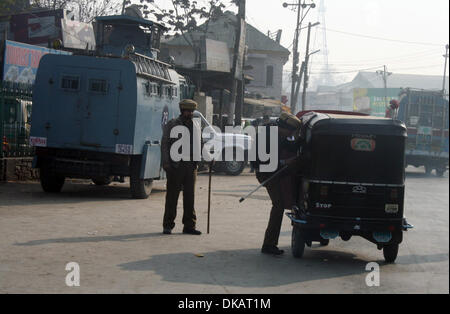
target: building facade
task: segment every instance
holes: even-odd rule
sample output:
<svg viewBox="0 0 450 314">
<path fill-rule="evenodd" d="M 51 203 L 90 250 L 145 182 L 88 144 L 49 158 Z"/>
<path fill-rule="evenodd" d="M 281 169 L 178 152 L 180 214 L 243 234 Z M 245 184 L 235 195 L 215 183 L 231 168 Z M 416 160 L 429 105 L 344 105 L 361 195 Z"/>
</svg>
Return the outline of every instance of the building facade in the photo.
<svg viewBox="0 0 450 314">
<path fill-rule="evenodd" d="M 289 58 L 290 52 L 276 41 L 273 40 L 261 32 L 247 22 L 246 27 L 246 42 L 247 50 L 244 74 L 251 77 L 250 83 L 245 86 L 247 92 L 251 94 L 259 94 L 259 96 L 280 100 L 282 92 L 283 68 Z M 230 68 L 228 72 L 231 72 L 232 61 L 235 42 L 235 32 L 236 16 L 231 12 L 225 12 L 223 17 L 213 22 L 210 22 L 206 38 L 217 41 L 226 43 L 228 50 L 227 57 L 229 61 Z M 178 36 L 162 43 L 162 47 L 163 55 L 173 56 L 176 66 L 187 68 L 194 68 L 197 66 L 193 49 L 182 36 Z M 195 39 L 201 42 L 203 34 L 199 33 L 189 35 Z"/>
<path fill-rule="evenodd" d="M 389 76 L 387 83 L 387 90 L 384 89 L 384 83 L 381 76 L 374 72 L 359 72 L 352 81 L 341 85 L 330 87 L 321 86 L 314 92 L 308 92 L 306 98 L 306 110 L 332 110 L 355 111 L 367 113 L 377 116 L 384 116 L 386 108 L 386 104 L 392 99 L 398 99 L 400 93 L 403 88 L 408 88 L 439 91 L 442 89 L 443 77 L 439 76 L 400 74 L 395 73 Z M 446 83 L 446 91 L 448 91 L 449 81 L 447 76 Z M 300 106 L 302 105 L 300 100 Z"/>
</svg>

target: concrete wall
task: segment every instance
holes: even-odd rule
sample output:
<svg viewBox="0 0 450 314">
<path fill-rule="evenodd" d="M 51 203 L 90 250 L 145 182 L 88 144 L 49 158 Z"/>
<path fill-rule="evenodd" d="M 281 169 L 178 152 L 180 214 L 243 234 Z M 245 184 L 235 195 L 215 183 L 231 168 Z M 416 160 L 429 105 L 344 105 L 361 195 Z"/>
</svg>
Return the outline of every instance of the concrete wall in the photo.
<svg viewBox="0 0 450 314">
<path fill-rule="evenodd" d="M 39 169 L 32 169 L 32 157 L 25 157 L 23 158 L 8 158 L 0 159 L 0 181 L 20 181 L 35 180 L 39 179 Z"/>
<path fill-rule="evenodd" d="M 245 74 L 251 75 L 255 80 L 245 86 L 249 92 L 260 93 L 268 97 L 272 97 L 277 100 L 281 100 L 283 75 L 283 68 L 289 57 L 274 53 L 272 54 L 249 51 L 245 65 L 253 67 L 253 69 L 245 71 Z M 165 48 L 168 52 L 169 55 L 174 57 L 176 65 L 186 68 L 190 68 L 194 67 L 194 60 L 195 56 L 192 49 L 189 47 L 178 47 L 166 46 Z M 266 86 L 267 72 L 267 66 L 273 66 L 273 86 Z"/>
<path fill-rule="evenodd" d="M 255 80 L 246 85 L 246 88 L 249 92 L 260 93 L 268 97 L 272 97 L 277 100 L 280 100 L 282 95 L 283 69 L 286 59 L 279 55 L 273 54 L 250 53 L 246 62 L 246 65 L 251 65 L 253 69 L 244 71 L 245 73 L 253 77 Z M 267 66 L 273 66 L 273 86 L 267 86 Z"/>
<path fill-rule="evenodd" d="M 206 97 L 204 93 L 197 93 L 194 95 L 194 99 L 198 104 L 198 111 L 203 114 L 207 121 L 212 124 L 213 120 L 213 106 L 212 97 L 208 96 L 207 95 Z"/>
<path fill-rule="evenodd" d="M 193 68 L 195 64 L 195 55 L 193 50 L 189 47 L 167 47 L 168 55 L 174 57 L 176 65 L 185 68 Z"/>
</svg>

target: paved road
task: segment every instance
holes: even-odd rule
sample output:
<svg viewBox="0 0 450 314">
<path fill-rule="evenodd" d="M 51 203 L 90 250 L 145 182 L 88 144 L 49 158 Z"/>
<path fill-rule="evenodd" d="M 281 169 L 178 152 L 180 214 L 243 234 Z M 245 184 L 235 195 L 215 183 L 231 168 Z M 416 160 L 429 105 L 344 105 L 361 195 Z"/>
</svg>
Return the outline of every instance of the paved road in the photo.
<svg viewBox="0 0 450 314">
<path fill-rule="evenodd" d="M 68 182 L 60 195 L 43 194 L 38 183 L 0 183 L 0 293 L 251 293 L 449 293 L 449 186 L 448 173 L 445 178 L 427 177 L 419 170 L 408 168 L 406 197 L 408 221 L 417 227 L 406 234 L 396 265 L 384 265 L 382 253 L 372 244 L 360 238 L 345 242 L 336 239 L 326 248 L 316 246 L 306 251 L 304 260 L 293 259 L 290 251 L 291 225 L 285 218 L 279 245 L 288 252 L 284 257 L 264 256 L 259 252 L 269 213 L 270 201 L 265 191 L 261 190 L 243 204 L 239 204 L 238 199 L 256 184 L 255 177 L 247 173 L 239 177 L 214 176 L 213 183 L 211 234 L 198 237 L 181 235 L 181 210 L 174 235 L 163 236 L 161 226 L 164 203 L 164 182 L 157 183 L 151 198 L 147 200 L 131 200 L 126 185 L 118 184 L 108 187 L 98 187 L 85 182 Z M 198 228 L 206 232 L 207 202 L 207 175 L 200 175 L 197 188 Z M 68 272 L 64 269 L 68 262 L 78 262 L 81 274 L 80 287 L 67 287 L 64 281 Z M 365 280 L 368 273 L 365 269 L 368 262 L 379 262 L 381 271 L 380 287 L 367 287 Z"/>
</svg>

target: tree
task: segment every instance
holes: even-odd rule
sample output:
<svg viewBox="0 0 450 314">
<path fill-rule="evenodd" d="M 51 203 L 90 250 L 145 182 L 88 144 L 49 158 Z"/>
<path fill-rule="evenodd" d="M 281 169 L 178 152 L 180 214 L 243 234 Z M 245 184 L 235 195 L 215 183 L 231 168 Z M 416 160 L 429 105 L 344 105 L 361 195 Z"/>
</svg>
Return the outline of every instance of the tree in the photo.
<svg viewBox="0 0 450 314">
<path fill-rule="evenodd" d="M 210 23 L 215 21 L 221 17 L 226 7 L 223 0 L 208 0 L 206 5 L 200 5 L 196 0 L 170 0 L 172 9 L 161 9 L 156 5 L 154 0 L 140 0 L 143 13 L 146 18 L 151 14 L 160 22 L 165 23 L 171 30 L 174 36 L 182 36 L 186 43 L 193 49 L 195 57 L 195 65 L 198 67 L 200 63 L 200 52 L 199 39 L 207 36 Z M 232 0 L 228 2 L 235 4 L 240 0 Z"/>
<path fill-rule="evenodd" d="M 122 0 L 98 0 L 94 1 L 88 0 L 31 0 L 32 4 L 34 8 L 53 9 L 53 10 L 60 9 L 64 9 L 68 10 L 72 12 L 77 16 L 79 21 L 86 22 L 88 23 L 93 21 L 96 16 L 112 15 L 118 13 L 122 5 Z"/>
<path fill-rule="evenodd" d="M 1 0 L 0 3 L 0 16 L 8 15 L 19 12 L 23 11 L 29 8 L 30 5 L 29 0 Z"/>
<path fill-rule="evenodd" d="M 50 9 L 54 10 L 61 9 L 65 9 L 67 5 L 70 1 L 68 0 L 31 0 L 31 3 L 34 9 L 35 8 Z"/>
<path fill-rule="evenodd" d="M 120 0 L 98 0 L 94 1 L 90 0 L 71 0 L 69 6 L 76 12 L 78 12 L 79 20 L 83 22 L 92 22 L 96 16 L 114 15 L 119 13 L 119 11 L 121 8 L 122 4 Z"/>
</svg>

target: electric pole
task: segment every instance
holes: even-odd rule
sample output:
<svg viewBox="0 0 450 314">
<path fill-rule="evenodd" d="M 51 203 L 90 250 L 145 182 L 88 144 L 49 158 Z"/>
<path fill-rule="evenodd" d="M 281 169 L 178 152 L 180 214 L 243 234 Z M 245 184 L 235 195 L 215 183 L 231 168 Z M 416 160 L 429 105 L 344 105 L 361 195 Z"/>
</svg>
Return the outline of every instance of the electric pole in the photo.
<svg viewBox="0 0 450 314">
<path fill-rule="evenodd" d="M 302 104 L 302 111 L 305 111 L 306 107 L 306 91 L 309 79 L 308 76 L 308 70 L 309 54 L 310 36 L 312 24 L 310 22 L 308 25 L 308 31 L 307 42 L 305 59 L 304 68 L 304 76 L 303 85 Z"/>
<path fill-rule="evenodd" d="M 383 71 L 377 71 L 376 73 L 380 75 L 382 75 L 382 77 L 384 84 L 384 92 L 385 96 L 384 97 L 385 101 L 385 105 L 386 109 L 388 107 L 387 98 L 387 78 L 393 74 L 392 72 L 387 72 L 387 66 L 385 65 L 384 64 Z"/>
<path fill-rule="evenodd" d="M 446 48 L 446 54 L 444 55 L 445 61 L 444 74 L 443 81 L 443 85 L 442 92 L 445 97 L 446 89 L 446 76 L 447 66 L 447 62 L 449 55 L 449 46 L 447 43 Z"/>
<path fill-rule="evenodd" d="M 122 5 L 122 9 L 121 14 L 124 15 L 125 13 L 125 9 L 127 2 L 127 0 L 123 0 Z"/>
<path fill-rule="evenodd" d="M 298 98 L 300 88 L 302 81 L 302 79 L 304 75 L 305 65 L 305 61 L 302 61 L 301 67 L 300 69 L 300 73 L 297 84 L 296 85 L 294 97 L 296 97 L 293 99 L 297 100 Z M 296 108 L 296 104 L 295 102 L 295 106 Z"/>
<path fill-rule="evenodd" d="M 292 75 L 291 98 L 291 112 L 294 113 L 295 111 L 297 99 L 296 100 L 295 95 L 296 83 L 298 82 L 299 78 L 297 77 L 299 58 L 298 46 L 299 40 L 300 31 L 301 23 L 301 16 L 302 8 L 300 5 L 300 0 L 299 0 L 297 4 L 298 8 L 297 9 L 297 20 L 295 33 L 294 37 L 293 52 L 293 64 Z"/>
<path fill-rule="evenodd" d="M 231 98 L 227 119 L 227 125 L 233 125 L 238 119 L 237 114 L 235 122 L 236 102 L 238 90 L 238 81 L 243 81 L 243 67 L 245 46 L 246 38 L 245 40 L 246 26 L 245 22 L 246 10 L 246 0 L 239 0 L 239 8 L 237 16 L 237 23 L 236 38 L 235 42 L 233 64 L 232 75 Z M 240 102 L 239 106 L 242 106 L 243 98 L 244 97 L 240 97 Z M 238 110 L 240 115 L 243 110 Z M 243 85 L 242 90 L 243 92 Z"/>
<path fill-rule="evenodd" d="M 315 8 L 316 6 L 314 3 L 306 4 L 306 0 L 301 4 L 301 0 L 298 0 L 297 3 L 290 4 L 286 3 L 283 3 L 283 7 L 286 8 L 289 6 L 297 7 L 297 19 L 296 28 L 294 36 L 293 49 L 293 66 L 292 73 L 291 78 L 292 76 L 291 95 L 291 112 L 295 114 L 297 102 L 298 92 L 296 98 L 296 91 L 299 88 L 295 86 L 300 83 L 301 78 L 297 75 L 299 68 L 298 66 L 299 62 L 299 56 L 298 47 L 302 22 L 308 12 L 310 8 Z M 304 8 L 310 7 L 307 12 L 303 14 Z"/>
</svg>

